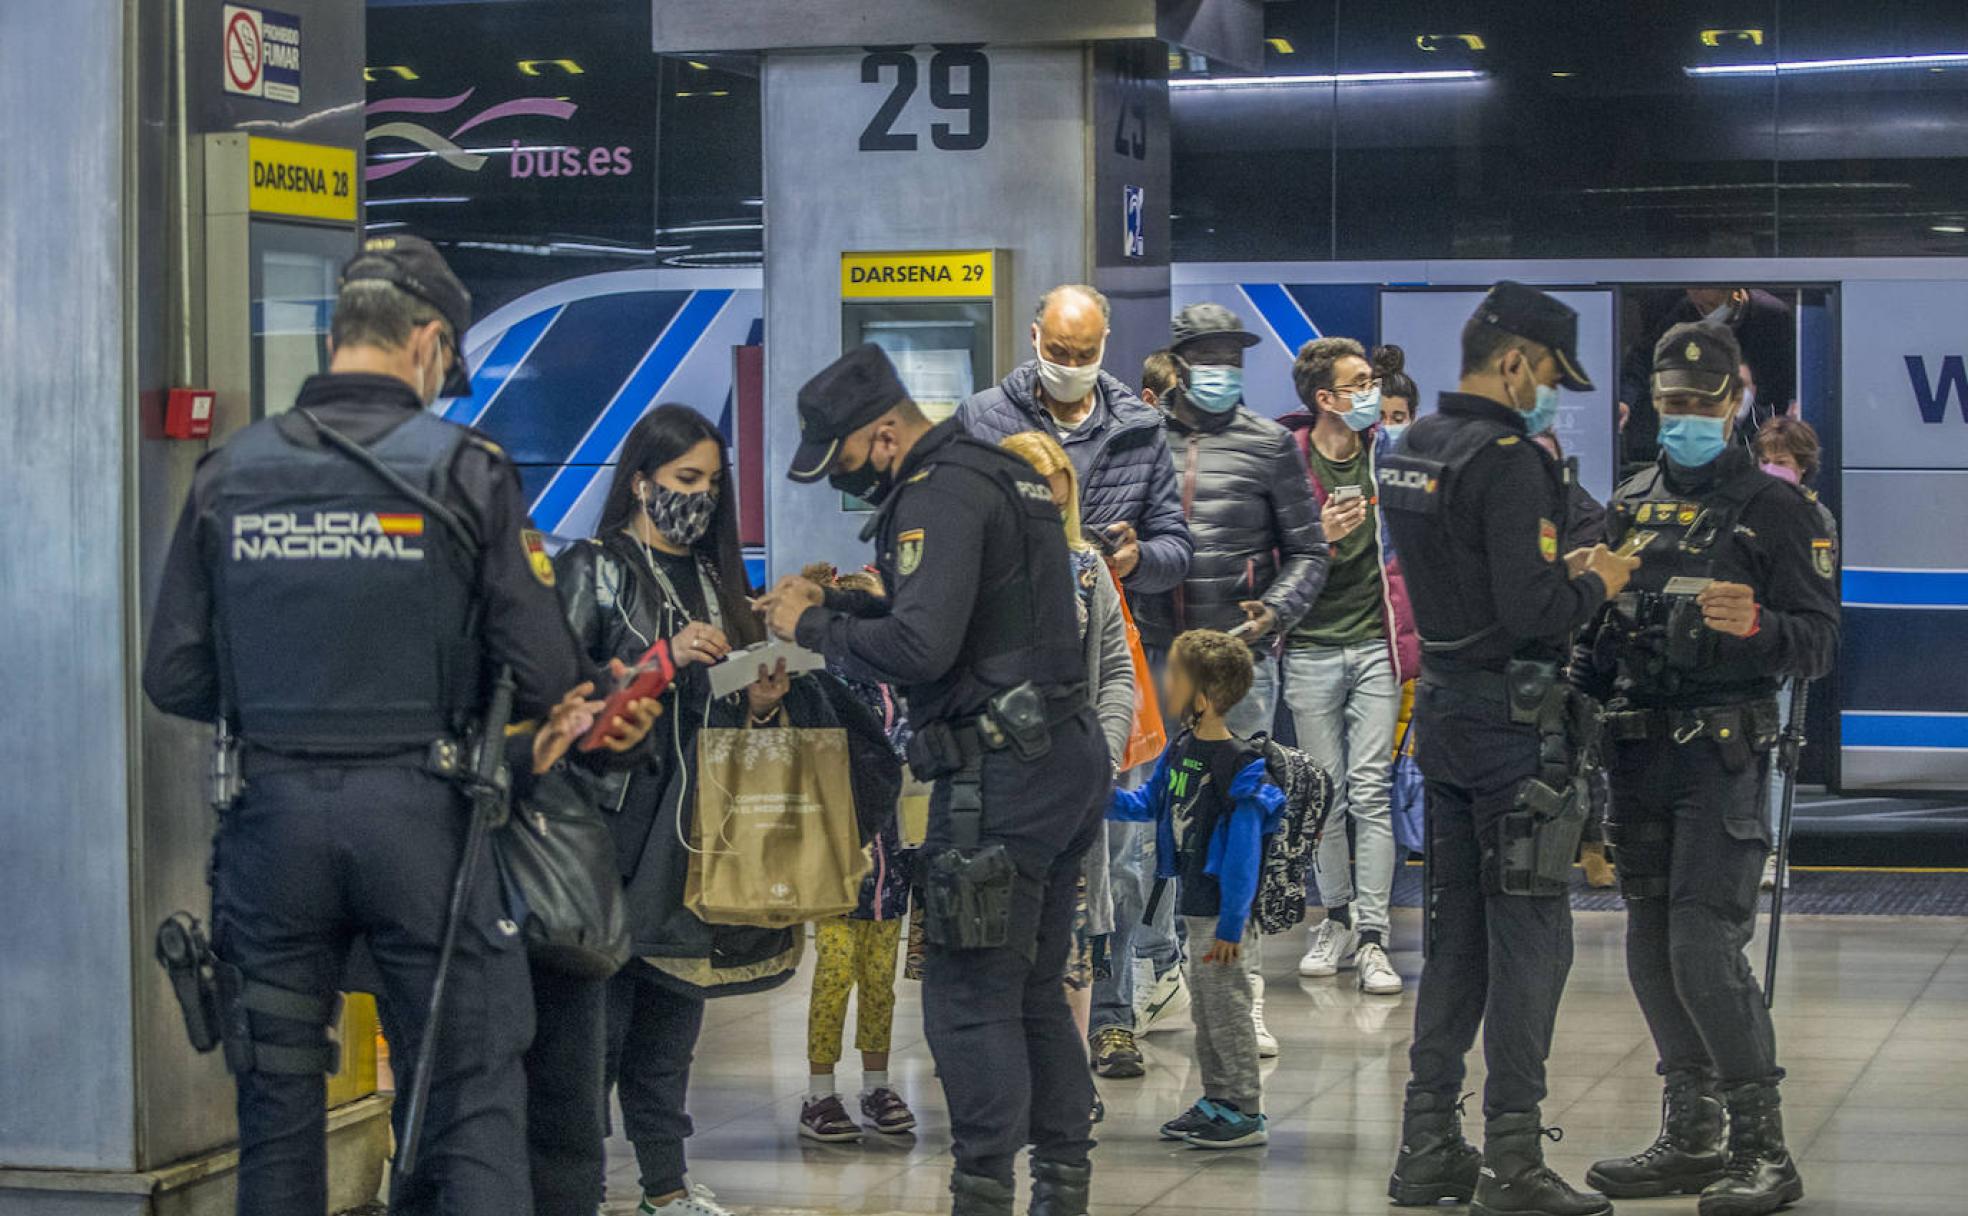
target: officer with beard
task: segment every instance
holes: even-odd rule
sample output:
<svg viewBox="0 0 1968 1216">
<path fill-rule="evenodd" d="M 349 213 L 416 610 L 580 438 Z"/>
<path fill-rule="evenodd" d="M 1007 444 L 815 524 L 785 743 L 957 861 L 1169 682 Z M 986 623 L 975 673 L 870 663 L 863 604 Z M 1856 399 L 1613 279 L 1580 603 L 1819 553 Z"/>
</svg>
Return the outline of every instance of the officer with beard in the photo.
<svg viewBox="0 0 1968 1216">
<path fill-rule="evenodd" d="M 873 540 L 886 598 L 786 578 L 759 603 L 773 632 L 827 656 L 857 678 L 901 686 L 914 732 L 908 758 L 917 777 L 935 782 L 923 859 L 929 945 L 924 984 L 925 1028 L 946 1092 L 954 1139 L 954 1216 L 1010 1216 L 1014 1206 L 1013 1164 L 1021 1148 L 1032 1146 L 1033 1214 L 1081 1216 L 1088 1210 L 1091 1088 L 1085 1052 L 1065 1000 L 1063 982 L 1083 853 L 1097 839 L 1103 791 L 1114 771 L 1087 699 L 1069 557 L 1049 488 L 1024 461 L 961 433 L 954 421 L 932 426 L 910 398 L 884 353 L 864 344 L 815 376 L 798 393 L 802 439 L 789 475 L 795 482 L 820 480 L 878 506 L 862 537 Z"/>
<path fill-rule="evenodd" d="M 1741 352 L 1728 326 L 1705 320 L 1672 327 L 1654 351 L 1652 395 L 1660 420 L 1661 453 L 1655 465 L 1623 483 L 1609 506 L 1613 542 L 1645 543 L 1643 570 L 1602 615 L 1594 644 L 1582 648 L 1573 677 L 1610 701 L 1604 720 L 1613 796 L 1607 828 L 1628 910 L 1627 971 L 1657 1047 L 1665 1089 L 1663 1125 L 1656 1143 L 1636 1156 L 1598 1162 L 1587 1179 L 1614 1198 L 1698 1193 L 1701 1216 L 1761 1216 L 1802 1198 L 1803 1186 L 1784 1143 L 1772 1022 L 1743 952 L 1752 935 L 1764 858 L 1772 846 L 1766 811 L 1767 754 L 1779 743 L 1779 682 L 1822 676 L 1833 664 L 1840 626 L 1835 544 L 1815 503 L 1794 485 L 1767 474 L 1730 434 L 1742 399 Z"/>
</svg>

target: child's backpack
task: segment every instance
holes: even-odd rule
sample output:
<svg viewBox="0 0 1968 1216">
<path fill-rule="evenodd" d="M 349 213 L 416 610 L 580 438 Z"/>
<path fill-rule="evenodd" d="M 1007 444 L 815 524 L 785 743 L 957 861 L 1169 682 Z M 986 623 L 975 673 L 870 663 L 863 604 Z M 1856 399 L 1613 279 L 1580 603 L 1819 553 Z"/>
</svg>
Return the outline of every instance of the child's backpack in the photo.
<svg viewBox="0 0 1968 1216">
<path fill-rule="evenodd" d="M 1276 831 L 1265 837 L 1259 884 L 1253 907 L 1253 918 L 1261 934 L 1281 933 L 1302 923 L 1306 917 L 1307 877 L 1331 807 L 1333 788 L 1331 777 L 1300 750 L 1280 744 L 1261 733 L 1252 737 L 1250 744 L 1264 756 L 1270 778 L 1285 795 L 1282 819 Z"/>
</svg>

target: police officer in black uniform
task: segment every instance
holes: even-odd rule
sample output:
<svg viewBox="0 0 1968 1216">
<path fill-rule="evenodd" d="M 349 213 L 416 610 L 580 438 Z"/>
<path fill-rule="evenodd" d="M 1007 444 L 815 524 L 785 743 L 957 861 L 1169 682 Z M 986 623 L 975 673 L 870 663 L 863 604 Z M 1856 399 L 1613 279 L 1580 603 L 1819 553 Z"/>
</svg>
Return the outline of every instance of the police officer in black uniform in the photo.
<svg viewBox="0 0 1968 1216">
<path fill-rule="evenodd" d="M 1544 1065 L 1573 950 L 1566 883 L 1586 811 L 1575 758 L 1586 718 L 1559 675 L 1572 636 L 1624 582 L 1633 563 L 1600 546 L 1560 556 L 1567 498 L 1563 468 L 1527 438 L 1551 424 L 1559 389 L 1590 390 L 1576 354 L 1577 315 L 1560 301 L 1516 283 L 1502 283 L 1489 293 L 1463 331 L 1460 391 L 1442 393 L 1439 410 L 1417 421 L 1378 469 L 1382 505 L 1406 574 L 1425 654 L 1414 714 L 1429 817 L 1429 953 L 1420 983 L 1400 1155 L 1388 1189 L 1397 1205 L 1475 1200 L 1474 1212 L 1584 1216 L 1611 1210 L 1601 1196 L 1579 1194 L 1543 1163 L 1539 1105 L 1546 1092 Z M 1467 1052 L 1482 1024 L 1487 1062 L 1485 1150 L 1480 1154 L 1462 1137 L 1457 1106 Z"/>
<path fill-rule="evenodd" d="M 1739 343 L 1726 325 L 1698 321 L 1672 327 L 1655 347 L 1652 386 L 1663 448 L 1658 461 L 1620 486 L 1608 513 L 1613 542 L 1645 543 L 1642 571 L 1604 612 L 1592 643 L 1582 648 L 1574 676 L 1610 702 L 1603 722 L 1614 794 L 1608 825 L 1628 910 L 1627 971 L 1656 1044 L 1666 1088 L 1663 1125 L 1656 1144 L 1634 1157 L 1598 1162 L 1587 1178 L 1615 1197 L 1699 1193 L 1701 1216 L 1759 1216 L 1802 1198 L 1803 1187 L 1783 1140 L 1772 1022 L 1742 951 L 1751 938 L 1763 861 L 1772 844 L 1766 818 L 1767 755 L 1779 740 L 1777 689 L 1786 677 L 1808 680 L 1825 674 L 1834 662 L 1839 624 L 1835 542 L 1808 495 L 1761 470 L 1747 449 L 1729 439 L 1742 394 Z"/>
<path fill-rule="evenodd" d="M 1013 1163 L 1022 1147 L 1032 1145 L 1033 1214 L 1083 1216 L 1088 1200 L 1092 1084 L 1062 988 L 1082 855 L 1097 836 L 1099 793 L 1114 773 L 1085 694 L 1068 555 L 1048 488 L 1022 460 L 922 416 L 879 348 L 864 344 L 813 378 L 799 392 L 802 441 L 789 475 L 798 482 L 821 479 L 879 506 L 863 535 L 877 539 L 877 565 L 889 597 L 830 591 L 790 578 L 762 601 L 772 629 L 866 677 L 902 686 L 914 732 L 909 761 L 920 778 L 935 780 L 924 859 L 929 947 L 924 988 L 926 1032 L 944 1084 L 954 1135 L 953 1211 L 959 1216 L 1009 1216 L 1013 1209 Z"/>
<path fill-rule="evenodd" d="M 165 713 L 223 724 L 236 738 L 243 789 L 222 817 L 213 862 L 214 952 L 221 963 L 227 1062 L 236 1077 L 240 1152 L 237 1210 L 245 1216 L 318 1216 L 326 1210 L 325 1079 L 337 1055 L 328 1035 L 351 939 L 363 936 L 378 967 L 403 1076 L 417 1058 L 450 892 L 467 833 L 463 747 L 495 664 L 512 666 L 519 715 L 542 714 L 589 673 L 563 619 L 540 534 L 527 528 L 518 476 L 499 447 L 425 410 L 440 393 L 470 392 L 457 341 L 470 319 L 470 297 L 430 244 L 410 236 L 372 237 L 345 269 L 331 329 L 331 370 L 305 381 L 291 411 L 253 424 L 202 460 L 170 548 L 144 662 L 144 690 Z M 393 1209 L 497 1214 L 529 1211 L 521 1057 L 534 1031 L 526 956 L 489 880 L 479 882 L 457 942 L 416 1181 L 398 1187 Z M 333 444 L 340 435 L 427 497 L 420 501 Z"/>
</svg>

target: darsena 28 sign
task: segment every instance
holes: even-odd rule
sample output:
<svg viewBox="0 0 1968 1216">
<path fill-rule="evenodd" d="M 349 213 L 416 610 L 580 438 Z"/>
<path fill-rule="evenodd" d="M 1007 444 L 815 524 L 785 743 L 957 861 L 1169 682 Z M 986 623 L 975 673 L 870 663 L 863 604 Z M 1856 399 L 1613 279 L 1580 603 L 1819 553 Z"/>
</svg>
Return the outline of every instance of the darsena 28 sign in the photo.
<svg viewBox="0 0 1968 1216">
<path fill-rule="evenodd" d="M 358 213 L 355 187 L 356 159 L 354 150 L 252 136 L 249 140 L 249 209 L 255 213 L 354 223 Z"/>
<path fill-rule="evenodd" d="M 843 253 L 841 261 L 841 296 L 846 299 L 978 298 L 994 295 L 994 260 L 992 250 L 958 251 L 856 252 Z"/>
</svg>

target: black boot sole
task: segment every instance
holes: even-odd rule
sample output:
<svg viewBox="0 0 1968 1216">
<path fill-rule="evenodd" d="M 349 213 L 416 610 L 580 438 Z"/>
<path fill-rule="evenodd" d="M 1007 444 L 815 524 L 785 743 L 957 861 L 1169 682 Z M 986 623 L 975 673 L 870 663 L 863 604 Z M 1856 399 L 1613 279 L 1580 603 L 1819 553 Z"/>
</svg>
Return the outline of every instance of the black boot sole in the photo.
<svg viewBox="0 0 1968 1216">
<path fill-rule="evenodd" d="M 1585 1176 L 1587 1185 L 1611 1199 L 1642 1199 L 1684 1195 L 1697 1195 L 1724 1175 L 1721 1169 L 1701 1175 L 1692 1175 L 1677 1179 L 1664 1179 L 1642 1183 L 1624 1184 L 1605 1177 L 1595 1170 L 1589 1169 Z"/>
<path fill-rule="evenodd" d="M 1387 1189 L 1392 1206 L 1403 1207 L 1432 1207 L 1444 1203 L 1467 1204 L 1474 1195 L 1474 1185 L 1462 1186 L 1447 1184 L 1405 1184 L 1394 1178 Z"/>
<path fill-rule="evenodd" d="M 1508 1209 L 1496 1209 L 1480 1202 L 1472 1202 L 1469 1211 L 1471 1216 L 1561 1216 L 1547 1209 L 1514 1208 Z M 1607 1202 L 1587 1213 L 1567 1213 L 1562 1216 L 1611 1216 L 1614 1210 L 1612 1204 Z M 1713 1216 L 1709 1212 L 1700 1216 Z"/>
<path fill-rule="evenodd" d="M 1799 1202 L 1805 1197 L 1801 1180 L 1795 1180 L 1774 1196 L 1762 1197 L 1733 1197 L 1710 1200 L 1706 1199 L 1698 1205 L 1698 1216 L 1766 1216 Z"/>
</svg>

